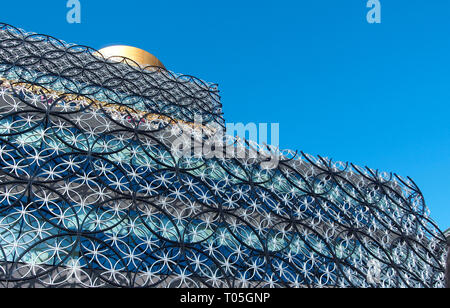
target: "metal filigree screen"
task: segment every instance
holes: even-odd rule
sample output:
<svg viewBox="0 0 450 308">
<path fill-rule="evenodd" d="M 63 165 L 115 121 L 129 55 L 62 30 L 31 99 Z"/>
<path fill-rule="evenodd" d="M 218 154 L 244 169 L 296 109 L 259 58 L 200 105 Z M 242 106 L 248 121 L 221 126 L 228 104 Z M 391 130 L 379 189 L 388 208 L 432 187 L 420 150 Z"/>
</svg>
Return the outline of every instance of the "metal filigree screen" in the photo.
<svg viewBox="0 0 450 308">
<path fill-rule="evenodd" d="M 0 23 L 0 285 L 4 287 L 369 287 L 444 287 L 445 237 L 431 220 L 421 192 L 411 179 L 308 155 L 283 152 L 277 164 L 267 168 L 264 156 L 227 157 L 218 155 L 180 156 L 170 147 L 176 137 L 183 133 L 199 140 L 213 138 L 203 132 L 203 128 L 224 125 L 217 86 L 186 75 L 177 75 L 162 69 L 142 68 L 125 59 L 120 63 L 105 59 L 89 48 L 67 44 L 49 36 L 33 34 Z M 232 147 L 249 150 L 248 144 L 236 142 Z M 193 123 L 198 115 L 204 121 L 200 128 Z"/>
</svg>

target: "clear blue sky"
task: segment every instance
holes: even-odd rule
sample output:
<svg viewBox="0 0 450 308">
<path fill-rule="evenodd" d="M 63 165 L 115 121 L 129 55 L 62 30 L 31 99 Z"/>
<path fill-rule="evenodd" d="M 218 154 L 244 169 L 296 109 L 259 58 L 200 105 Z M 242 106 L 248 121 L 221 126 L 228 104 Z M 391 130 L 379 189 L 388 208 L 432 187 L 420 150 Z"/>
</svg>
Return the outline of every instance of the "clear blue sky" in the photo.
<svg viewBox="0 0 450 308">
<path fill-rule="evenodd" d="M 421 188 L 435 220 L 443 230 L 450 225 L 450 0 L 382 0 L 382 24 L 368 24 L 366 20 L 366 0 L 220 1 L 146 1 L 130 0 L 124 1 L 82 0 L 82 23 L 78 25 L 66 23 L 66 0 L 50 1 L 24 1 L 3 1 L 0 16 L 1 21 L 35 32 L 49 34 L 66 41 L 100 48 L 113 44 L 128 44 L 145 49 L 156 55 L 172 71 L 194 75 L 202 79 L 219 83 L 226 120 L 230 122 L 280 122 L 281 147 L 294 149 L 412 177 Z"/>
</svg>

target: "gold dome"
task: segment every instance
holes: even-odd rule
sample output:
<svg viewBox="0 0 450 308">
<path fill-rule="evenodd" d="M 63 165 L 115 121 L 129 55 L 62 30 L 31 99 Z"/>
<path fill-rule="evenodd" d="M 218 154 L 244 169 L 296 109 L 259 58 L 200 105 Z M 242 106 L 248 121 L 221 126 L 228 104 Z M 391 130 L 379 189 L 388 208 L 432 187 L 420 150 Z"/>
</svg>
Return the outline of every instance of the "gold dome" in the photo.
<svg viewBox="0 0 450 308">
<path fill-rule="evenodd" d="M 117 46 L 112 46 L 104 48 L 99 50 L 99 52 L 105 59 L 112 58 L 113 61 L 115 57 L 121 57 L 128 58 L 143 66 L 153 66 L 163 68 L 165 69 L 165 67 L 160 60 L 153 55 L 146 51 L 135 47 L 120 45 L 115 45 Z M 119 61 L 122 59 L 118 59 Z"/>
</svg>

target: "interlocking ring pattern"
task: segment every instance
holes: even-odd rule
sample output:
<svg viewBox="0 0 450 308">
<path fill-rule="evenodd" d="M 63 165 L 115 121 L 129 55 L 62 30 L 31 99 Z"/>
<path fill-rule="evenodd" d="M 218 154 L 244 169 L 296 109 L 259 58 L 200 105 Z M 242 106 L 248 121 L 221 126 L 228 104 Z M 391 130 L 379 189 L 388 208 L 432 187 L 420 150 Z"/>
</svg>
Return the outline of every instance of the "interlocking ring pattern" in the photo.
<svg viewBox="0 0 450 308">
<path fill-rule="evenodd" d="M 217 84 L 208 83 L 188 75 L 178 75 L 163 69 L 151 67 L 140 67 L 138 63 L 124 58 L 122 62 L 117 62 L 118 56 L 113 60 L 105 59 L 94 49 L 84 46 L 67 44 L 60 40 L 49 36 L 26 32 L 6 24 L 0 23 L 0 74 L 11 80 L 18 80 L 31 84 L 37 84 L 60 91 L 66 94 L 84 95 L 90 98 L 156 114 L 162 114 L 173 119 L 194 122 L 194 116 L 201 116 L 204 123 L 213 123 L 223 127 L 222 108 Z"/>
<path fill-rule="evenodd" d="M 206 104 L 198 111 L 212 122 L 221 123 L 216 92 L 196 79 L 181 80 L 168 73 L 156 71 L 146 73 L 123 62 L 130 72 L 110 79 L 98 72 L 91 80 L 87 68 L 94 64 L 70 51 L 79 49 L 41 35 L 27 35 L 22 31 L 3 24 L 0 33 L 1 84 L 0 89 L 0 285 L 4 287 L 353 287 L 443 287 L 446 250 L 444 235 L 432 221 L 420 190 L 411 179 L 308 155 L 284 152 L 276 168 L 264 168 L 260 158 L 228 158 L 176 155 L 169 145 L 186 126 L 170 122 L 168 118 L 189 122 L 201 101 Z M 147 73 L 157 80 L 160 73 L 170 79 L 167 95 L 156 100 L 134 88 Z M 115 64 L 103 60 L 102 69 L 116 75 Z M 180 94 L 179 89 L 196 89 L 206 97 L 195 98 L 197 92 Z M 186 97 L 195 103 L 185 108 L 179 101 Z M 8 54 L 11 48 L 20 49 L 22 53 Z M 161 118 L 148 118 L 149 113 L 165 116 Z M 153 108 L 141 103 L 147 100 L 153 102 Z M 130 112 L 129 106 L 146 114 Z M 95 93 L 85 93 L 90 87 L 95 87 Z M 126 103 L 131 96 L 136 105 Z M 22 55 L 33 52 L 33 57 Z"/>
</svg>

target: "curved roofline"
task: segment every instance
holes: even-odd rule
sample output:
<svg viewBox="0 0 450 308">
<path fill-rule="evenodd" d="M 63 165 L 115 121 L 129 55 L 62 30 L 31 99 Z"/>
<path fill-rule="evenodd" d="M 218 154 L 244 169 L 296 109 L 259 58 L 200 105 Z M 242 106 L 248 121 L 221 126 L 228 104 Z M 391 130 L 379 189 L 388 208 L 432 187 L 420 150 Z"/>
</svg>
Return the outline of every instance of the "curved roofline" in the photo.
<svg viewBox="0 0 450 308">
<path fill-rule="evenodd" d="M 103 57 L 108 58 L 113 58 L 118 57 L 123 58 L 127 58 L 132 60 L 143 66 L 152 66 L 159 67 L 165 69 L 165 67 L 161 61 L 156 57 L 152 54 L 142 49 L 131 46 L 123 45 L 115 45 L 107 47 L 97 50 Z"/>
</svg>

